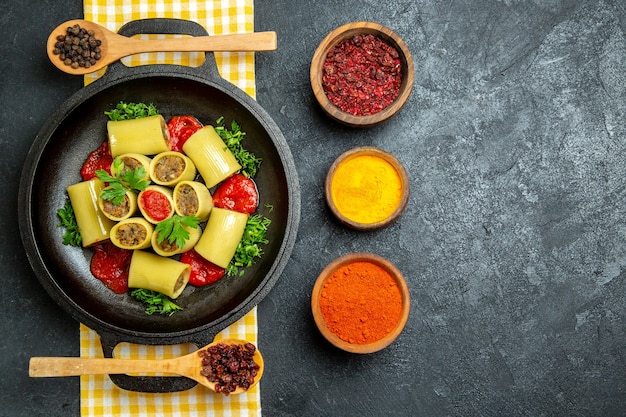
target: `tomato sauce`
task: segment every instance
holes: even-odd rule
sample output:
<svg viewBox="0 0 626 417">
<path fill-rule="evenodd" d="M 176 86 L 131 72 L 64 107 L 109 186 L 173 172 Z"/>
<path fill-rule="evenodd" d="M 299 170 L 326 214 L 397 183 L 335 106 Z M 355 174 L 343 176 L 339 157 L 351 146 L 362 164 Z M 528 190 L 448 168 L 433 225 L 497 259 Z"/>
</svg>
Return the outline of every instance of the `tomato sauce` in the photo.
<svg viewBox="0 0 626 417">
<path fill-rule="evenodd" d="M 159 192 L 154 190 L 146 190 L 141 193 L 141 197 L 139 202 L 147 214 L 153 219 L 157 221 L 161 221 L 167 219 L 171 213 L 172 209 L 171 205 L 166 196 Z"/>
<path fill-rule="evenodd" d="M 243 213 L 251 213 L 255 211 L 258 205 L 258 191 L 256 185 L 253 180 L 241 174 L 234 174 L 223 182 L 215 191 L 213 195 L 213 200 L 214 206 L 231 210 Z"/>
<path fill-rule="evenodd" d="M 191 269 L 189 283 L 195 286 L 202 286 L 216 282 L 225 275 L 225 269 L 216 265 L 205 259 L 194 250 L 193 249 L 181 255 L 180 261 L 190 265 Z"/>
<path fill-rule="evenodd" d="M 182 148 L 184 144 L 189 137 L 203 126 L 194 116 L 173 116 L 167 124 L 169 135 L 169 144 L 172 151 L 182 152 Z"/>
<path fill-rule="evenodd" d="M 80 173 L 83 181 L 87 181 L 93 178 L 97 177 L 96 172 L 98 170 L 104 170 L 111 174 L 111 165 L 113 161 L 110 151 L 108 141 L 104 141 L 99 148 L 92 152 L 82 166 Z"/>
<path fill-rule="evenodd" d="M 128 291 L 128 277 L 132 251 L 116 247 L 109 241 L 107 241 L 93 246 L 94 252 L 90 265 L 90 270 L 95 277 L 104 283 L 106 287 L 119 295 Z"/>
</svg>

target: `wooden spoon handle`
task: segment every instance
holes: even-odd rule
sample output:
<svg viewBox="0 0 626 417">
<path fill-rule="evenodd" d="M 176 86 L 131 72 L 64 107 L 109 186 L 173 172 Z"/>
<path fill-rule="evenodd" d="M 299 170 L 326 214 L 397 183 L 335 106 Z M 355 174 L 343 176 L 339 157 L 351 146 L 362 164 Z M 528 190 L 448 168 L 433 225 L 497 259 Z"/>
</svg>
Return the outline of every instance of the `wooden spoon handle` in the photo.
<svg viewBox="0 0 626 417">
<path fill-rule="evenodd" d="M 122 359 L 80 358 L 64 357 L 34 357 L 30 359 L 29 376 L 34 377 L 70 376 L 87 375 L 116 374 L 126 374 L 163 372 L 172 373 L 172 365 L 170 361 L 166 360 L 144 360 Z"/>
<path fill-rule="evenodd" d="M 244 51 L 269 51 L 276 50 L 277 46 L 276 32 L 269 31 L 267 32 L 260 32 L 193 37 L 157 39 L 147 39 L 128 38 L 121 36 L 115 38 L 115 47 L 110 49 L 108 53 L 117 57 L 122 57 L 138 53 L 147 52 L 182 52 L 223 51 L 237 52 Z"/>
</svg>

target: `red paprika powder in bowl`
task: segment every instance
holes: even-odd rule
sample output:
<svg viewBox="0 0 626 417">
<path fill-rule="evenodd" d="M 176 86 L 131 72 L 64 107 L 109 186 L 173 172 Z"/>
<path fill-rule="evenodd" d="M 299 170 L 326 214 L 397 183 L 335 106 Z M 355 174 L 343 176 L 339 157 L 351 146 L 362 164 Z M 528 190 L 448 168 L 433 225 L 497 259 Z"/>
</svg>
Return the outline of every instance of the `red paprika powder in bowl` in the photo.
<svg viewBox="0 0 626 417">
<path fill-rule="evenodd" d="M 311 303 L 314 320 L 322 335 L 333 345 L 345 351 L 364 354 L 378 351 L 390 345 L 401 333 L 408 319 L 410 308 L 410 294 L 402 273 L 389 261 L 377 255 L 358 252 L 345 255 L 331 262 L 320 274 L 313 288 Z"/>
<path fill-rule="evenodd" d="M 406 102 L 411 92 L 414 78 L 414 67 L 411 54 L 406 44 L 395 32 L 385 26 L 371 22 L 352 22 L 344 25 L 334 30 L 325 37 L 316 50 L 313 56 L 310 69 L 310 79 L 314 95 L 325 113 L 336 121 L 352 127 L 369 127 L 381 123 L 396 114 Z"/>
</svg>

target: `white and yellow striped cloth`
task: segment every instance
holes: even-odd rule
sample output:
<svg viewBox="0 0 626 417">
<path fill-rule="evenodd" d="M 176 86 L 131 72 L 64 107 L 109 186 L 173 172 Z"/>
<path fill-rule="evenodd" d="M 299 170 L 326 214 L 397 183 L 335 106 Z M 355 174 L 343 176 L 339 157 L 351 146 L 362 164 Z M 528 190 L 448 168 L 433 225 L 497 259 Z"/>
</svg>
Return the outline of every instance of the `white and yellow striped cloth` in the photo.
<svg viewBox="0 0 626 417">
<path fill-rule="evenodd" d="M 155 416 L 182 417 L 217 416 L 252 417 L 261 415 L 260 384 L 243 394 L 227 396 L 217 394 L 199 385 L 187 391 L 172 393 L 142 393 L 123 390 L 114 385 L 108 376 L 80 376 L 81 402 L 81 416 L 86 417 L 151 417 Z M 210 35 L 254 32 L 253 0 L 84 0 L 84 19 L 98 23 L 115 32 L 127 21 L 149 18 L 177 18 L 195 21 L 205 27 Z M 255 99 L 256 94 L 254 64 L 254 52 L 234 53 L 222 52 L 214 53 L 221 76 L 236 85 Z M 115 358 L 161 358 L 179 356 L 190 352 L 196 348 L 189 345 L 161 346 L 147 346 L 124 343 L 115 348 Z M 128 66 L 162 63 L 197 66 L 202 63 L 203 53 L 179 53 L 160 53 L 141 54 L 122 59 Z M 227 338 L 245 339 L 257 344 L 257 317 L 256 308 L 219 334 L 216 339 Z M 81 323 L 80 328 L 80 357 L 103 357 L 102 349 L 97 333 Z M 102 75 L 102 72 L 85 76 L 85 84 L 89 84 Z"/>
</svg>

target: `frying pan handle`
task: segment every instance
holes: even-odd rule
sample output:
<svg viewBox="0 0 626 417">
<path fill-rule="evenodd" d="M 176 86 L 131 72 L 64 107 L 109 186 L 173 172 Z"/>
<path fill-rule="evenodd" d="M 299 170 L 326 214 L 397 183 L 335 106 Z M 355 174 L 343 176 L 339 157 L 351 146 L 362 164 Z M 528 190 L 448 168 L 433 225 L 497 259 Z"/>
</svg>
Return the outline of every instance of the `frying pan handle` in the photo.
<svg viewBox="0 0 626 417">
<path fill-rule="evenodd" d="M 110 374 L 109 376 L 113 383 L 121 389 L 138 392 L 157 393 L 161 393 L 185 391 L 190 389 L 197 385 L 196 381 L 185 377 L 171 376 L 173 377 L 159 376 L 132 376 L 124 374 Z M 112 335 L 102 332 L 98 332 L 101 341 L 103 352 L 105 358 L 113 358 L 113 353 L 115 346 L 124 341 Z M 203 340 L 196 342 L 191 342 L 199 346 L 203 346 L 208 343 Z"/>
<path fill-rule="evenodd" d="M 208 33 L 204 27 L 196 22 L 187 20 L 166 18 L 152 18 L 131 21 L 126 23 L 119 29 L 118 34 L 129 37 L 139 34 L 178 34 L 194 36 L 208 36 Z M 221 79 L 217 66 L 214 54 L 210 52 L 205 52 L 205 59 L 202 65 L 197 68 L 182 66 L 182 71 L 187 72 L 201 73 L 214 81 Z M 107 77 L 117 78 L 121 75 L 132 74 L 135 72 L 132 67 L 127 67 L 120 60 L 109 65 L 103 78 Z M 159 65 L 165 67 L 170 67 L 173 65 Z"/>
</svg>

